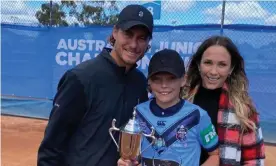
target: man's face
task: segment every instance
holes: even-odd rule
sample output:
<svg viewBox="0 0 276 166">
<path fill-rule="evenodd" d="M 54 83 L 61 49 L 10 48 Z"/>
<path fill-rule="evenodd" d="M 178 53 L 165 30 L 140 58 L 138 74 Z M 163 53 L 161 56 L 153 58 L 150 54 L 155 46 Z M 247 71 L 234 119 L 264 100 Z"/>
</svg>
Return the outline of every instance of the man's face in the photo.
<svg viewBox="0 0 276 166">
<path fill-rule="evenodd" d="M 113 36 L 115 40 L 114 48 L 115 52 L 115 56 L 114 54 L 113 56 L 118 64 L 118 65 L 123 66 L 130 67 L 132 66 L 143 57 L 147 49 L 150 40 L 147 29 L 145 27 L 141 26 L 135 26 L 125 31 L 118 29 L 115 27 L 113 30 Z"/>
</svg>

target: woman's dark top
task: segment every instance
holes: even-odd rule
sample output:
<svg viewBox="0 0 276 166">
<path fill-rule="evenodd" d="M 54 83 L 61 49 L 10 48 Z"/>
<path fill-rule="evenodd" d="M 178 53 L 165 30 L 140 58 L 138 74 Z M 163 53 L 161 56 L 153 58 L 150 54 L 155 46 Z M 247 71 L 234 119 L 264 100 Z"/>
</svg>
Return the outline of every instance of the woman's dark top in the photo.
<svg viewBox="0 0 276 166">
<path fill-rule="evenodd" d="M 217 127 L 216 129 L 217 123 L 217 119 L 219 103 L 219 100 L 221 92 L 221 88 L 218 88 L 213 90 L 207 89 L 202 86 L 200 86 L 198 91 L 194 99 L 194 104 L 198 105 L 199 106 L 207 112 L 210 117 L 212 122 L 215 127 L 217 133 Z M 204 163 L 208 158 L 209 157 L 208 152 L 201 148 L 201 150 L 200 165 Z"/>
</svg>

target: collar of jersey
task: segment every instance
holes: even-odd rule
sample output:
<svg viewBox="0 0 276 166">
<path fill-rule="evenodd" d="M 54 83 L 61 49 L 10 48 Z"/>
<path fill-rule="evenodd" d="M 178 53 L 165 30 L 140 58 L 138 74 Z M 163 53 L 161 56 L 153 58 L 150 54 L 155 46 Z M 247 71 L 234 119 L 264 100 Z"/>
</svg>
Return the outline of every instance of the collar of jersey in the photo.
<svg viewBox="0 0 276 166">
<path fill-rule="evenodd" d="M 153 98 L 150 103 L 150 109 L 152 113 L 156 116 L 161 117 L 166 117 L 171 116 L 177 113 L 183 106 L 185 102 L 185 100 L 181 99 L 180 100 L 178 103 L 173 106 L 172 106 L 168 108 L 164 109 L 157 105 L 156 100 L 157 99 Z"/>
</svg>

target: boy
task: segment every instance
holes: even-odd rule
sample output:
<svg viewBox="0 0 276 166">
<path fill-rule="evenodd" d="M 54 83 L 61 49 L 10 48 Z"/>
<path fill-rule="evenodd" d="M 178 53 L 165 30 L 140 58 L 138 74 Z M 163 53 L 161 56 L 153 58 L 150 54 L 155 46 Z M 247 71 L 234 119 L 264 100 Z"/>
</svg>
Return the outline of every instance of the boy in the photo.
<svg viewBox="0 0 276 166">
<path fill-rule="evenodd" d="M 207 113 L 199 107 L 180 98 L 180 92 L 185 83 L 184 77 L 185 73 L 184 63 L 180 55 L 174 50 L 165 49 L 156 53 L 151 59 L 148 70 L 148 81 L 150 88 L 150 90 L 154 96 L 154 98 L 137 106 L 137 118 L 144 132 L 149 134 L 151 126 L 154 126 L 156 132 L 155 136 L 156 140 L 153 146 L 144 151 L 141 155 L 141 166 L 157 166 L 161 165 L 180 166 L 195 166 L 199 164 L 201 146 L 210 152 L 210 158 L 203 164 L 215 166 L 215 165 L 219 165 L 218 146 L 218 137 Z M 138 163 L 120 159 L 118 162 L 118 166 L 131 165 Z M 152 142 L 144 138 L 141 145 L 142 150 Z"/>
</svg>

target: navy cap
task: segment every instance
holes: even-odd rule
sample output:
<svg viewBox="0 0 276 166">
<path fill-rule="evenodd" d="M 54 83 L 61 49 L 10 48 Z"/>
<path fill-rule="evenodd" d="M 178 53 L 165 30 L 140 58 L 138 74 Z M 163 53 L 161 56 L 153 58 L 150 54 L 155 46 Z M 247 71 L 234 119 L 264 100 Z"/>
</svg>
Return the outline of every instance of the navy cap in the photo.
<svg viewBox="0 0 276 166">
<path fill-rule="evenodd" d="M 150 11 L 144 7 L 140 5 L 136 5 L 136 4 L 134 5 L 129 5 L 124 8 L 120 13 L 118 19 L 118 21 L 116 25 L 121 29 L 125 31 L 134 26 L 141 25 L 146 27 L 149 32 L 149 35 L 152 36 L 153 28 L 153 17 Z"/>
<path fill-rule="evenodd" d="M 184 62 L 182 58 L 177 51 L 169 49 L 165 49 L 155 53 L 150 60 L 148 70 L 148 78 L 157 73 L 162 72 L 167 72 L 172 74 L 178 78 L 181 78 L 185 73 L 185 69 Z"/>
</svg>

